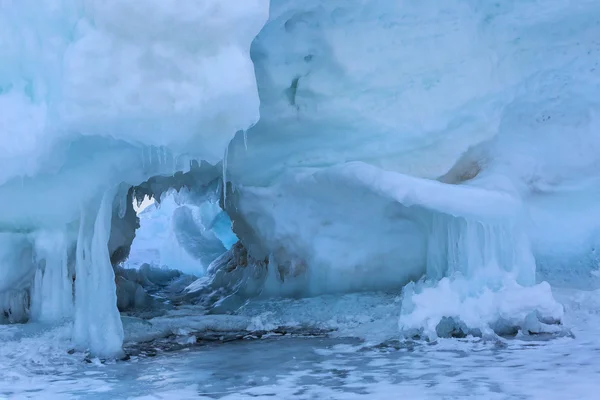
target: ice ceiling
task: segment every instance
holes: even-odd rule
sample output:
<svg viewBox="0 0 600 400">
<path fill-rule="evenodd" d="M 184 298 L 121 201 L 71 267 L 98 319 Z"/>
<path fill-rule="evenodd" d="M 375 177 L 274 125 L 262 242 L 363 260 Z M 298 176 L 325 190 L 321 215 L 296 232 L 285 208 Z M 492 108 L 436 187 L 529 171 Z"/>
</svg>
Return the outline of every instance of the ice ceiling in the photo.
<svg viewBox="0 0 600 400">
<path fill-rule="evenodd" d="M 600 209 L 596 200 L 600 184 L 600 3 L 590 0 L 505 1 L 452 0 L 448 1 L 330 0 L 163 1 L 27 0 L 0 0 L 0 306 L 8 322 L 74 320 L 73 342 L 101 356 L 120 352 L 123 334 L 116 303 L 113 264 L 126 256 L 138 223 L 130 205 L 133 194 L 160 196 L 170 188 L 186 188 L 186 202 L 201 207 L 207 200 L 224 208 L 246 254 L 244 262 L 266 270 L 263 295 L 299 296 L 365 290 L 404 289 L 399 331 L 435 337 L 446 318 L 452 318 L 467 332 L 491 333 L 515 326 L 546 330 L 563 315 L 542 277 L 554 284 L 586 285 L 597 262 L 595 247 L 600 241 Z M 234 245 L 227 260 L 241 266 Z M 179 229 L 192 236 L 184 214 Z"/>
</svg>

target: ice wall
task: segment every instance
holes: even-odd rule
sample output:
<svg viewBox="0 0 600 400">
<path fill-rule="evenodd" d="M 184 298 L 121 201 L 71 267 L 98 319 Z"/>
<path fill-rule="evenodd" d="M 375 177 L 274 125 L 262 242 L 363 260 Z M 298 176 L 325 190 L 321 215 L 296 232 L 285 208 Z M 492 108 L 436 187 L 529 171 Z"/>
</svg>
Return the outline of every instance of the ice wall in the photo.
<svg viewBox="0 0 600 400">
<path fill-rule="evenodd" d="M 596 5 L 595 1 L 583 1 L 576 4 L 564 0 L 491 3 L 480 1 L 452 0 L 441 5 L 432 1 L 391 2 L 383 0 L 349 2 L 276 0 L 271 3 L 270 20 L 251 47 L 261 98 L 261 122 L 247 134 L 249 151 L 245 152 L 241 137 L 230 153 L 229 167 L 233 176 L 239 168 L 240 179 L 250 182 L 266 182 L 284 166 L 326 166 L 346 161 L 361 160 L 386 169 L 433 179 L 445 173 L 468 147 L 496 134 L 506 106 L 518 102 L 528 95 L 534 109 L 541 112 L 548 100 L 573 93 L 578 97 L 594 99 L 598 83 L 597 71 L 598 55 Z M 255 174 L 248 173 L 248 165 L 260 165 Z"/>
<path fill-rule="evenodd" d="M 268 0 L 232 1 L 149 1 L 145 2 L 81 0 L 2 0 L 0 4 L 0 230 L 2 237 L 0 305 L 12 321 L 27 319 L 31 293 L 31 317 L 51 321 L 73 314 L 67 303 L 73 291 L 68 279 L 75 279 L 75 344 L 106 356 L 120 348 L 120 326 L 114 296 L 115 287 L 107 249 L 110 231 L 113 199 L 106 197 L 122 183 L 135 186 L 151 177 L 189 169 L 191 158 L 218 163 L 235 132 L 247 128 L 258 120 L 258 97 L 253 65 L 249 55 L 250 43 L 268 17 Z M 50 232 L 57 232 L 54 239 L 40 238 Z"/>
<path fill-rule="evenodd" d="M 426 319 L 442 322 L 433 305 L 456 300 L 456 317 L 467 299 L 501 291 L 507 296 L 535 283 L 535 263 L 543 265 L 546 279 L 559 268 L 568 274 L 574 269 L 564 264 L 578 259 L 577 285 L 590 280 L 596 265 L 589 254 L 597 241 L 600 210 L 591 201 L 596 192 L 599 130 L 598 119 L 600 45 L 599 4 L 593 1 L 572 2 L 564 0 L 490 3 L 458 0 L 442 3 L 430 1 L 311 1 L 272 0 L 270 18 L 252 46 L 261 102 L 260 123 L 233 141 L 228 154 L 229 179 L 239 187 L 230 197 L 235 231 L 254 256 L 269 256 L 283 266 L 308 265 L 307 281 L 300 288 L 308 293 L 394 286 L 423 274 L 434 281 L 445 278 L 453 279 L 448 292 L 442 288 L 420 304 Z M 547 286 L 536 287 L 540 303 L 524 303 L 550 320 L 560 315 Z M 493 297 L 486 312 L 472 312 L 489 323 L 503 314 L 501 301 Z M 507 221 L 492 215 L 499 209 L 516 216 Z M 397 185 L 411 196 L 391 197 Z M 520 312 L 516 326 L 525 326 L 526 314 Z M 442 183 L 431 191 L 432 182 L 424 179 L 437 179 Z M 431 258 L 446 260 L 433 269 Z M 357 161 L 365 163 L 360 169 L 347 163 Z M 420 312 L 407 306 L 406 313 Z M 568 205 L 575 200 L 582 208 Z"/>
</svg>

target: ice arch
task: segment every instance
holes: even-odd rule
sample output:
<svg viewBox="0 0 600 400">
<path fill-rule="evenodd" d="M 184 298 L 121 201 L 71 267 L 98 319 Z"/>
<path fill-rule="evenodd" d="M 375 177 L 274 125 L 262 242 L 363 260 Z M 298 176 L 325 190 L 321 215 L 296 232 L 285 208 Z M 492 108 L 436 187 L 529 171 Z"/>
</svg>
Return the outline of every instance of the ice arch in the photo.
<svg viewBox="0 0 600 400">
<path fill-rule="evenodd" d="M 81 350 L 87 349 L 100 356 L 113 355 L 120 350 L 121 325 L 115 303 L 113 276 L 107 246 L 114 215 L 127 214 L 127 191 L 151 177 L 189 170 L 191 159 L 219 162 L 231 137 L 240 129 L 246 129 L 258 120 L 258 99 L 254 70 L 249 54 L 250 43 L 268 17 L 268 1 L 152 1 L 141 4 L 124 1 L 6 1 L 0 2 L 0 134 L 0 229 L 1 233 L 0 304 L 4 318 L 14 322 L 28 318 L 30 303 L 33 317 L 53 321 L 75 316 L 74 341 Z M 112 231 L 122 234 L 112 245 L 125 251 L 132 220 L 127 218 Z"/>
</svg>

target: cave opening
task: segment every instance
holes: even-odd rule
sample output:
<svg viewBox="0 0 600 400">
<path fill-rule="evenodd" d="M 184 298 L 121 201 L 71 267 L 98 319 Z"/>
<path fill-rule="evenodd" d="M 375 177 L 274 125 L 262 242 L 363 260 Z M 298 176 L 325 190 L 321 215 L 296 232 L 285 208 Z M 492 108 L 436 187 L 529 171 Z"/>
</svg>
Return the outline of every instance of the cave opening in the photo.
<svg viewBox="0 0 600 400">
<path fill-rule="evenodd" d="M 200 294 L 190 294 L 213 277 L 215 267 L 213 262 L 228 254 L 239 240 L 232 228 L 232 222 L 227 212 L 223 209 L 222 180 L 217 167 L 204 163 L 192 162 L 189 172 L 178 172 L 169 177 L 159 176 L 130 188 L 126 201 L 127 211 L 114 214 L 109 248 L 114 269 L 117 295 L 117 306 L 122 315 L 144 318 L 152 318 L 179 307 L 203 305 L 204 297 Z M 193 311 L 202 314 L 206 311 L 200 308 Z"/>
</svg>

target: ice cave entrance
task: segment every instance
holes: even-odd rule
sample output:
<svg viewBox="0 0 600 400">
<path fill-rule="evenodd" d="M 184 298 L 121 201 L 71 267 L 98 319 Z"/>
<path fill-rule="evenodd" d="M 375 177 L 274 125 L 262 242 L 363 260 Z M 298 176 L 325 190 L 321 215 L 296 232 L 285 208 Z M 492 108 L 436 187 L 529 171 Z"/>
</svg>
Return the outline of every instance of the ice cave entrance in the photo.
<svg viewBox="0 0 600 400">
<path fill-rule="evenodd" d="M 217 198 L 210 198 L 198 203 L 190 203 L 190 194 L 185 188 L 178 190 L 172 189 L 162 194 L 159 199 L 147 196 L 140 201 L 134 198 L 133 205 L 139 221 L 131 247 L 129 257 L 116 267 L 116 275 L 118 307 L 121 312 L 151 310 L 156 310 L 157 306 L 156 302 L 171 301 L 174 294 L 179 293 L 189 284 L 206 275 L 207 268 L 218 257 L 229 250 L 239 240 L 232 230 L 230 217 L 220 206 Z"/>
<path fill-rule="evenodd" d="M 187 193 L 172 190 L 162 195 L 158 202 L 146 196 L 139 206 L 134 199 L 134 204 L 139 220 L 139 226 L 132 244 L 129 257 L 122 265 L 127 268 L 137 269 L 144 264 L 178 271 L 199 277 L 204 275 L 208 266 L 219 256 L 228 250 L 236 243 L 238 239 L 231 229 L 231 221 L 227 213 L 221 209 L 217 199 L 211 199 L 198 204 L 186 202 Z"/>
</svg>

